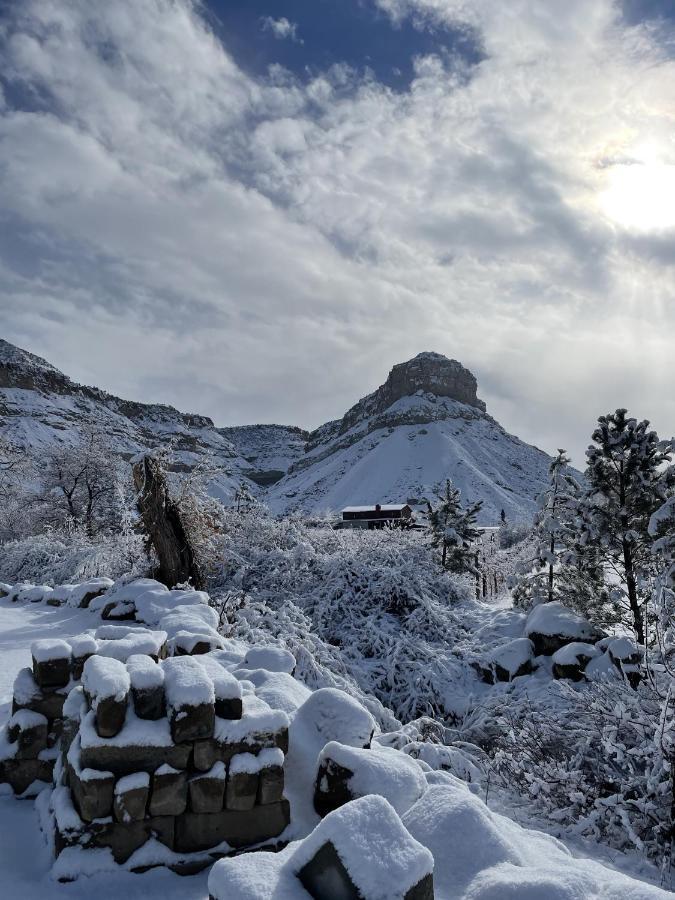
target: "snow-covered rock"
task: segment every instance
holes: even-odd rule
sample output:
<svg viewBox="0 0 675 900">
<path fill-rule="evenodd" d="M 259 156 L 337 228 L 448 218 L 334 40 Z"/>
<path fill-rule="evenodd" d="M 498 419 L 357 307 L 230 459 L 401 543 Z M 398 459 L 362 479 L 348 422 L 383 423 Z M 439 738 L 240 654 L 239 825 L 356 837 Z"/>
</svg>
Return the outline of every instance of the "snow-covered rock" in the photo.
<svg viewBox="0 0 675 900">
<path fill-rule="evenodd" d="M 585 619 L 557 601 L 537 605 L 528 616 L 525 627 L 525 635 L 532 641 L 536 655 L 543 654 L 550 655 L 568 643 L 575 642 L 593 643 L 603 637 L 599 630 Z"/>
</svg>

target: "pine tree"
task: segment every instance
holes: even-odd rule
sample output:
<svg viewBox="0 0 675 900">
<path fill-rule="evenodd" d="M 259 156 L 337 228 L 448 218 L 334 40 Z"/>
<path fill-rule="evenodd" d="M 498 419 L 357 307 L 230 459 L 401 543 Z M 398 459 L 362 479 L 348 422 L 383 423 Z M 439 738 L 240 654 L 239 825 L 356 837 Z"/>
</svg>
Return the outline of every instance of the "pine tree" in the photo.
<svg viewBox="0 0 675 900">
<path fill-rule="evenodd" d="M 444 493 L 438 497 L 439 503 L 434 510 L 429 503 L 429 519 L 432 535 L 432 546 L 436 548 L 440 547 L 442 552 L 441 558 L 442 566 L 452 572 L 477 574 L 476 553 L 472 545 L 480 535 L 480 531 L 474 526 L 482 504 L 481 500 L 465 508 L 461 503 L 461 493 L 448 478 L 446 481 Z"/>
<path fill-rule="evenodd" d="M 565 450 L 559 448 L 549 467 L 549 487 L 538 498 L 539 509 L 534 520 L 535 545 L 533 555 L 524 566 L 520 577 L 516 579 L 514 589 L 514 600 L 518 605 L 527 606 L 542 602 L 550 602 L 557 598 L 559 591 L 555 577 L 560 575 L 560 561 L 567 548 L 573 532 L 572 523 L 580 488 L 578 483 L 569 470 L 570 460 Z"/>
<path fill-rule="evenodd" d="M 668 658 L 675 650 L 675 495 L 666 501 L 652 516 L 649 523 L 649 534 L 655 540 L 651 548 L 656 560 L 657 572 L 654 589 L 654 598 L 657 626 L 659 630 L 659 642 L 664 653 Z"/>
<path fill-rule="evenodd" d="M 606 582 L 610 585 L 609 600 L 617 615 L 629 615 L 638 643 L 645 645 L 644 607 L 650 596 L 650 580 L 654 573 L 654 558 L 651 551 L 652 540 L 648 529 L 650 517 L 672 495 L 675 484 L 675 469 L 668 464 L 675 446 L 672 442 L 660 442 L 656 432 L 649 430 L 649 422 L 628 417 L 626 409 L 617 409 L 615 413 L 600 417 L 587 452 L 587 468 L 585 474 L 588 488 L 581 504 L 578 544 L 586 553 L 590 552 L 603 568 Z"/>
</svg>

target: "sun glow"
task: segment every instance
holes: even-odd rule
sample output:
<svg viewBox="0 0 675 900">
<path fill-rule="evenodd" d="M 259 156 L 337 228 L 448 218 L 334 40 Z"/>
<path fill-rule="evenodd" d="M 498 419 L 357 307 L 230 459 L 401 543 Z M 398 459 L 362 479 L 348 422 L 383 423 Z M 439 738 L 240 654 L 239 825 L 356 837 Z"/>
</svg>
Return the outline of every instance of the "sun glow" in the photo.
<svg viewBox="0 0 675 900">
<path fill-rule="evenodd" d="M 675 165 L 665 161 L 656 146 L 650 144 L 639 147 L 615 160 L 604 163 L 605 186 L 599 197 L 601 208 L 604 214 L 616 224 L 626 229 L 640 232 L 657 231 L 675 227 Z"/>
</svg>

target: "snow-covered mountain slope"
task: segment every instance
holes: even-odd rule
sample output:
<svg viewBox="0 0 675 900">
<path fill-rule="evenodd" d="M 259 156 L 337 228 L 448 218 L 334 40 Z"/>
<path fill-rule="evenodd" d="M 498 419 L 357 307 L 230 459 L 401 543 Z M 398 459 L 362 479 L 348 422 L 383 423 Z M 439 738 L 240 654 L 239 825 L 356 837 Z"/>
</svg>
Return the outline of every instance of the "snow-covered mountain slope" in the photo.
<svg viewBox="0 0 675 900">
<path fill-rule="evenodd" d="M 4 438 L 26 449 L 26 453 L 38 460 L 55 447 L 75 444 L 88 428 L 104 433 L 113 451 L 128 460 L 142 449 L 171 445 L 173 449 L 173 468 L 179 472 L 187 472 L 208 458 L 223 471 L 210 486 L 211 493 L 225 500 L 231 497 L 250 466 L 208 417 L 181 413 L 170 406 L 146 404 L 123 400 L 98 389 L 77 384 L 44 360 L 0 339 L 0 430 Z M 258 486 L 250 482 L 250 490 L 258 492 Z"/>
<path fill-rule="evenodd" d="M 296 461 L 302 457 L 305 451 L 305 446 L 309 433 L 297 427 L 272 424 L 260 424 L 256 425 L 218 428 L 219 433 L 229 441 L 250 466 L 246 473 L 250 479 L 262 486 L 273 484 L 281 478 Z"/>
<path fill-rule="evenodd" d="M 268 490 L 267 502 L 274 512 L 337 510 L 351 504 L 417 501 L 434 495 L 435 488 L 450 476 L 468 502 L 483 499 L 482 522 L 489 525 L 498 521 L 502 508 L 511 520 L 529 520 L 534 512 L 536 495 L 544 488 L 550 459 L 545 453 L 511 435 L 485 411 L 485 404 L 477 398 L 475 377 L 459 363 L 437 354 L 425 353 L 393 368 L 385 384 L 351 408 L 342 419 L 325 425 L 309 435 L 306 454 L 293 465 L 286 476 Z"/>
</svg>

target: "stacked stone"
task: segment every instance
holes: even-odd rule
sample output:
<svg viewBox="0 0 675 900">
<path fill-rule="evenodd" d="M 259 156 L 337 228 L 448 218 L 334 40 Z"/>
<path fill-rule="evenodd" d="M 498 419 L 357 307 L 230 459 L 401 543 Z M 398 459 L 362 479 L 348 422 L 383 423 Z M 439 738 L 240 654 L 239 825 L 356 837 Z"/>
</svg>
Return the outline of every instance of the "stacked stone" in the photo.
<svg viewBox="0 0 675 900">
<path fill-rule="evenodd" d="M 85 660 L 96 648 L 96 642 L 86 636 L 68 642 L 57 639 L 47 639 L 34 642 L 32 646 L 32 668 L 21 669 L 14 682 L 12 716 L 0 734 L 0 782 L 9 783 L 16 794 L 24 794 L 36 783 L 51 783 L 57 751 L 56 745 L 61 731 L 64 702 L 74 679 L 78 678 Z"/>
<path fill-rule="evenodd" d="M 56 854 L 71 846 L 109 848 L 118 863 L 123 863 L 151 837 L 182 857 L 200 853 L 206 865 L 212 856 L 274 840 L 289 824 L 289 805 L 283 796 L 284 778 L 283 767 L 288 738 L 288 718 L 284 712 L 272 709 L 252 694 L 242 698 L 241 683 L 210 656 L 181 656 L 159 661 L 136 653 L 126 661 L 95 655 L 85 663 L 81 687 L 72 692 L 65 710 L 61 759 L 56 774 L 57 785 L 52 796 Z"/>
</svg>

